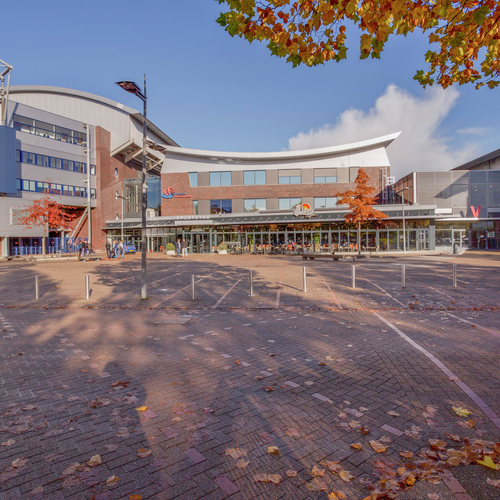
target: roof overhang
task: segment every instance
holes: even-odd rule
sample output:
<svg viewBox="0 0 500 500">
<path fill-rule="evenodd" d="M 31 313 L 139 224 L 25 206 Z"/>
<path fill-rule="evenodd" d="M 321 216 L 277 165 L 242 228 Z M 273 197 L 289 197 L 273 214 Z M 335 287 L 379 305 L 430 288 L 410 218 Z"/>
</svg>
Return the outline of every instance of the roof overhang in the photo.
<svg viewBox="0 0 500 500">
<path fill-rule="evenodd" d="M 387 148 L 402 132 L 397 132 L 392 134 L 372 139 L 344 145 L 313 149 L 292 151 L 268 152 L 227 152 L 202 150 L 165 146 L 167 156 L 188 157 L 213 160 L 220 160 L 228 162 L 235 161 L 265 161 L 294 160 L 307 159 L 311 158 L 354 153 L 360 151 L 381 148 Z"/>
<path fill-rule="evenodd" d="M 111 156 L 113 157 L 122 156 L 124 163 L 132 163 L 142 168 L 143 147 L 136 143 L 134 139 L 131 139 L 111 152 Z M 146 149 L 146 167 L 147 171 L 160 175 L 165 156 L 164 152 L 164 146 L 149 140 L 148 139 Z"/>
</svg>

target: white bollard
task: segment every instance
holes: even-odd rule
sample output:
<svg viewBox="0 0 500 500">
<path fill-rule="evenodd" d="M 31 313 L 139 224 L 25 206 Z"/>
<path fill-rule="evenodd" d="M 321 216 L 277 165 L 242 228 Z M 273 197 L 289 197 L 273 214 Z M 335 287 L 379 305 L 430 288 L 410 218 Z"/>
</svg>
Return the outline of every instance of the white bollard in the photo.
<svg viewBox="0 0 500 500">
<path fill-rule="evenodd" d="M 35 299 L 38 300 L 39 300 L 39 278 L 37 275 L 35 278 Z"/>
<path fill-rule="evenodd" d="M 306 267 L 303 267 L 303 292 L 306 293 L 307 291 L 307 282 Z"/>
<path fill-rule="evenodd" d="M 355 269 L 355 265 L 353 265 L 352 268 L 352 288 L 356 288 L 356 282 Z"/>
<path fill-rule="evenodd" d="M 453 288 L 457 288 L 457 265 L 455 264 L 453 264 Z"/>
<path fill-rule="evenodd" d="M 254 296 L 253 289 L 253 271 L 251 270 L 249 270 L 249 275 L 250 293 L 250 297 L 252 297 Z"/>
<path fill-rule="evenodd" d="M 89 300 L 90 298 L 89 278 L 89 275 L 85 275 L 85 286 L 86 300 Z"/>
<path fill-rule="evenodd" d="M 406 269 L 405 265 L 402 265 L 401 270 L 401 284 L 403 289 L 406 288 Z"/>
<path fill-rule="evenodd" d="M 195 275 L 191 275 L 191 298 L 193 302 L 195 299 Z"/>
</svg>

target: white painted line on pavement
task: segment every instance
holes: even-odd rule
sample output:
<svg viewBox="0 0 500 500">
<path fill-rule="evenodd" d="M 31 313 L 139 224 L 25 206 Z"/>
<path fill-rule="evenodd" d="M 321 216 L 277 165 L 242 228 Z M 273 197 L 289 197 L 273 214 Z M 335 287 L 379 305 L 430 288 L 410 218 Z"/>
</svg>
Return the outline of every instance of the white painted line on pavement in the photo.
<svg viewBox="0 0 500 500">
<path fill-rule="evenodd" d="M 220 298 L 214 306 L 211 307 L 214 309 L 218 307 L 218 306 L 225 298 L 237 285 L 243 278 L 244 277 L 242 277 Z"/>
<path fill-rule="evenodd" d="M 481 398 L 443 363 L 432 354 L 414 341 L 388 320 L 375 311 L 371 312 L 400 336 L 434 363 L 440 370 L 457 384 L 481 409 L 494 425 L 500 429 L 500 417 L 489 407 L 485 401 Z"/>
<path fill-rule="evenodd" d="M 488 332 L 498 337 L 500 337 L 500 333 L 499 333 L 495 331 L 479 325 L 476 323 L 461 318 L 450 313 L 446 312 L 447 315 L 455 318 L 463 322 L 473 325 L 478 328 Z"/>
</svg>

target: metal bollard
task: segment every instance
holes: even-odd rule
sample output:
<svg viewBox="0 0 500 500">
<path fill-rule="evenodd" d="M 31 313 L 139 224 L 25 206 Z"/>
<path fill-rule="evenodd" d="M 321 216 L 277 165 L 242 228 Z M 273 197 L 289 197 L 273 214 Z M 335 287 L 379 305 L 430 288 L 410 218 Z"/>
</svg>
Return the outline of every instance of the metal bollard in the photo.
<svg viewBox="0 0 500 500">
<path fill-rule="evenodd" d="M 251 270 L 249 270 L 249 275 L 250 293 L 250 297 L 252 297 L 254 296 L 253 289 L 253 271 Z"/>
<path fill-rule="evenodd" d="M 401 270 L 401 282 L 402 288 L 406 288 L 406 270 L 405 265 L 402 265 Z"/>
<path fill-rule="evenodd" d="M 303 267 L 303 292 L 306 293 L 307 291 L 307 282 L 306 267 Z"/>
<path fill-rule="evenodd" d="M 194 301 L 195 299 L 195 275 L 191 275 L 191 300 Z"/>
<path fill-rule="evenodd" d="M 89 279 L 89 275 L 85 275 L 85 286 L 86 300 L 89 300 L 90 296 Z"/>
<path fill-rule="evenodd" d="M 352 268 L 352 288 L 356 288 L 356 282 L 355 269 L 355 265 L 353 265 Z"/>
<path fill-rule="evenodd" d="M 35 299 L 38 300 L 39 300 L 39 278 L 37 275 L 35 278 Z"/>
<path fill-rule="evenodd" d="M 453 288 L 457 288 L 457 265 L 455 264 L 453 264 Z"/>
</svg>

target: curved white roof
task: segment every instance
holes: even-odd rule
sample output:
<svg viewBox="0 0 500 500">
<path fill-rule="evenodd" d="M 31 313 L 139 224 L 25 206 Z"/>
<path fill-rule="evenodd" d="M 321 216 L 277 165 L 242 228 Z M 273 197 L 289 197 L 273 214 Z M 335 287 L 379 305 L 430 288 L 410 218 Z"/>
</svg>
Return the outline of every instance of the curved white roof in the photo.
<svg viewBox="0 0 500 500">
<path fill-rule="evenodd" d="M 87 122 L 93 125 L 103 124 L 106 128 L 111 129 L 117 120 L 112 118 L 113 113 L 129 115 L 142 124 L 144 120 L 143 114 L 134 109 L 107 98 L 86 92 L 73 89 L 52 86 L 32 85 L 23 85 L 19 86 L 11 86 L 9 92 L 12 100 L 21 102 L 27 105 L 83 122 Z M 175 147 L 179 146 L 168 135 L 147 119 L 148 131 L 153 132 L 161 141 Z M 71 99 L 87 101 L 89 105 L 85 107 L 77 104 L 68 105 L 67 99 Z M 106 114 L 103 109 L 107 107 L 110 111 Z M 61 99 L 56 100 L 57 96 L 64 98 L 64 103 Z M 104 112 L 99 112 L 96 108 L 100 108 Z"/>
<path fill-rule="evenodd" d="M 316 157 L 342 155 L 362 151 L 372 150 L 389 146 L 402 132 L 397 132 L 392 134 L 376 138 L 344 145 L 313 149 L 292 151 L 270 152 L 228 152 L 199 150 L 166 146 L 167 156 L 188 157 L 208 159 L 213 161 L 220 160 L 231 160 L 235 161 L 239 160 L 256 161 L 303 160 Z"/>
</svg>

